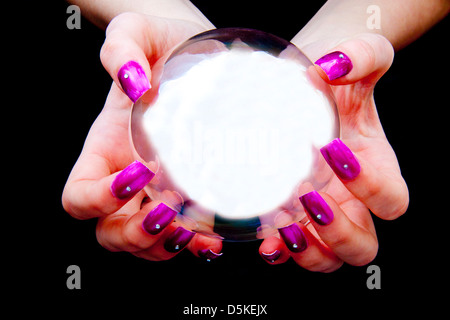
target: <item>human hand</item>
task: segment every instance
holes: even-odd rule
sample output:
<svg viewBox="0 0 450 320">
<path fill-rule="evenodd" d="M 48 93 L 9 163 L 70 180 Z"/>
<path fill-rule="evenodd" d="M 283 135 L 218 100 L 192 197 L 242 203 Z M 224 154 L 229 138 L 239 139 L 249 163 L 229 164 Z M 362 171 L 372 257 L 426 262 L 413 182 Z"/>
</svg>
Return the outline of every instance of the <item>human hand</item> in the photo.
<svg viewBox="0 0 450 320">
<path fill-rule="evenodd" d="M 219 240 L 200 235 L 180 227 L 176 221 L 172 222 L 175 217 L 173 198 L 169 192 L 165 197 L 165 204 L 150 201 L 142 189 L 153 178 L 152 165 L 148 168 L 139 162 L 133 162 L 129 141 L 129 119 L 132 102 L 136 100 L 148 89 L 154 63 L 164 56 L 169 54 L 172 47 L 204 29 L 195 23 L 178 20 L 164 19 L 137 14 L 123 14 L 114 19 L 108 28 L 106 40 L 101 52 L 102 62 L 114 81 L 102 111 L 91 128 L 80 156 L 69 177 L 63 192 L 62 200 L 65 210 L 74 217 L 80 219 L 99 218 L 96 230 L 98 242 L 110 251 L 127 251 L 137 256 L 150 260 L 164 260 L 172 258 L 186 246 L 195 255 L 210 259 L 217 257 L 222 245 Z M 124 78 L 126 66 L 133 68 L 127 70 L 129 76 Z M 129 94 L 130 100 L 121 90 Z"/>
<path fill-rule="evenodd" d="M 299 46 L 316 64 L 317 71 L 324 80 L 332 85 L 341 121 L 341 137 L 320 150 L 330 166 L 336 174 L 330 182 L 325 193 L 319 193 L 306 189 L 301 195 L 300 200 L 311 222 L 308 226 L 298 223 L 279 229 L 281 238 L 274 236 L 265 239 L 260 247 L 260 253 L 265 260 L 272 264 L 283 263 L 291 256 L 297 264 L 311 271 L 330 272 L 339 268 L 344 262 L 354 265 L 365 265 L 375 258 L 378 248 L 378 242 L 370 211 L 380 218 L 390 220 L 398 217 L 406 211 L 409 201 L 408 190 L 400 171 L 396 156 L 385 135 L 378 116 L 373 96 L 373 91 L 376 83 L 391 65 L 394 53 L 391 45 L 384 37 L 374 34 L 359 34 L 358 36 L 345 40 L 334 39 L 311 43 L 306 46 Z"/>
</svg>

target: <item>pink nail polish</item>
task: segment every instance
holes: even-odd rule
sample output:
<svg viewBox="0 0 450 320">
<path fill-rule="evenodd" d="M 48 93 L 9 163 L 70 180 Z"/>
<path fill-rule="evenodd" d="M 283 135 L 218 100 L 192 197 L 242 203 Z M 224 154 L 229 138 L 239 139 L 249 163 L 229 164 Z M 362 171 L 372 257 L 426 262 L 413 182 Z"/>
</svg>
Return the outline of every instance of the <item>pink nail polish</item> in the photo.
<svg viewBox="0 0 450 320">
<path fill-rule="evenodd" d="M 118 78 L 122 87 L 122 88 L 129 98 L 135 103 L 145 92 L 151 88 L 149 81 L 141 65 L 134 61 L 129 61 L 121 67 L 118 73 Z"/>
<path fill-rule="evenodd" d="M 355 179 L 359 175 L 360 171 L 360 166 L 356 158 L 350 149 L 338 138 L 337 138 L 331 142 L 320 149 L 323 156 L 329 165 L 340 179 L 346 181 L 350 181 Z"/>
<path fill-rule="evenodd" d="M 353 69 L 353 65 L 351 61 L 348 56 L 343 53 L 339 51 L 337 51 L 328 54 L 319 59 L 315 62 L 328 76 L 329 80 L 333 80 L 344 76 L 349 73 Z"/>
<path fill-rule="evenodd" d="M 261 254 L 264 259 L 270 263 L 274 263 L 281 255 L 281 251 L 280 250 L 276 250 L 270 253 L 266 253 L 262 252 Z"/>
<path fill-rule="evenodd" d="M 146 232 L 152 235 L 155 235 L 159 233 L 173 221 L 177 214 L 177 212 L 169 207 L 163 203 L 160 203 L 147 214 L 143 221 L 142 226 Z"/>
<path fill-rule="evenodd" d="M 300 201 L 305 209 L 313 220 L 320 225 L 324 226 L 329 224 L 334 220 L 334 215 L 331 209 L 325 201 L 318 192 L 312 191 L 300 197 Z"/>
<path fill-rule="evenodd" d="M 178 227 L 173 233 L 168 236 L 164 244 L 164 246 L 165 250 L 172 253 L 176 253 L 182 250 L 191 240 L 195 235 L 195 232 L 190 231 L 185 229 L 182 227 Z"/>
<path fill-rule="evenodd" d="M 223 253 L 217 253 L 213 251 L 210 249 L 204 249 L 198 251 L 199 256 L 204 258 L 209 262 L 221 256 L 222 256 Z"/>
<path fill-rule="evenodd" d="M 286 244 L 287 248 L 292 252 L 297 253 L 304 251 L 308 246 L 308 242 L 306 237 L 304 233 L 299 226 L 295 223 L 278 229 L 280 235 Z"/>
<path fill-rule="evenodd" d="M 135 161 L 128 166 L 119 173 L 114 180 L 111 185 L 111 191 L 114 197 L 122 200 L 131 198 L 146 186 L 154 176 L 154 173 L 151 171 L 144 165 L 138 161 Z"/>
</svg>

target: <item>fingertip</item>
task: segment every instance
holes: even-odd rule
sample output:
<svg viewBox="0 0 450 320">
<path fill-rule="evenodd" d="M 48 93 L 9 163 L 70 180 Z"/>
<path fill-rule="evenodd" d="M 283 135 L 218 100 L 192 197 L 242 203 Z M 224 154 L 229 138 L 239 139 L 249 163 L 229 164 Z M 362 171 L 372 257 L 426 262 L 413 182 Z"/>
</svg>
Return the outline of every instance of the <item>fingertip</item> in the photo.
<svg viewBox="0 0 450 320">
<path fill-rule="evenodd" d="M 360 173 L 361 167 L 356 157 L 349 147 L 343 143 L 341 139 L 337 138 L 332 141 L 320 149 L 321 154 L 337 176 L 343 181 L 351 181 L 356 179 Z"/>
<path fill-rule="evenodd" d="M 218 258 L 224 254 L 221 252 L 218 253 L 214 251 L 211 249 L 201 249 L 197 251 L 197 255 L 202 258 L 203 258 L 208 262 L 209 262 Z"/>
<path fill-rule="evenodd" d="M 332 81 L 345 76 L 353 69 L 353 64 L 349 57 L 345 53 L 341 51 L 334 51 L 325 55 L 320 58 L 315 62 L 316 68 L 323 79 L 328 82 L 332 82 Z"/>
<path fill-rule="evenodd" d="M 290 255 L 287 248 L 282 240 L 274 236 L 272 236 L 265 239 L 262 243 L 259 249 L 259 253 L 263 260 L 272 265 L 285 263 L 289 259 Z"/>
<path fill-rule="evenodd" d="M 205 259 L 209 261 L 216 259 L 223 255 L 222 250 L 222 242 L 220 239 L 211 237 L 198 233 L 197 234 L 188 245 L 188 250 L 192 252 L 196 256 Z"/>
<path fill-rule="evenodd" d="M 113 196 L 118 199 L 123 200 L 130 199 L 137 193 L 143 189 L 151 180 L 155 175 L 148 167 L 138 161 L 134 161 L 120 172 L 114 179 L 111 185 L 110 189 Z"/>
<path fill-rule="evenodd" d="M 328 83 L 332 85 L 342 85 L 354 83 L 365 78 L 370 79 L 374 83 L 388 70 L 392 63 L 394 54 L 393 48 L 389 41 L 381 35 L 365 33 L 358 35 L 351 39 L 345 41 L 330 50 L 315 62 L 316 68 L 323 79 Z"/>
<path fill-rule="evenodd" d="M 121 66 L 117 74 L 117 77 L 121 87 L 126 95 L 134 102 L 135 102 L 146 92 L 151 89 L 151 85 L 146 73 L 141 65 L 137 61 L 131 60 Z"/>
<path fill-rule="evenodd" d="M 303 195 L 299 198 L 302 205 L 310 218 L 316 223 L 321 226 L 326 226 L 333 222 L 334 217 L 334 213 L 330 207 L 324 199 L 321 194 L 316 191 L 312 191 Z"/>
<path fill-rule="evenodd" d="M 100 57 L 102 64 L 113 80 L 134 103 L 147 91 L 151 88 L 151 69 L 147 58 L 150 49 L 148 45 L 148 40 L 142 30 L 146 30 L 146 22 L 141 20 L 140 15 L 131 13 L 120 15 L 111 21 L 107 29 L 105 41 L 100 52 Z"/>
</svg>

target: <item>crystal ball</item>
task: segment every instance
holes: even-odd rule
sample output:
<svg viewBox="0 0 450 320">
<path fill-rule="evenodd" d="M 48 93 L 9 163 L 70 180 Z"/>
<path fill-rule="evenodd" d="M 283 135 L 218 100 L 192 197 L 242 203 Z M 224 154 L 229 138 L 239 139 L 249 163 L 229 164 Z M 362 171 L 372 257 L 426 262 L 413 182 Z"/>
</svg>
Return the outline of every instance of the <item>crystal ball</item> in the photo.
<svg viewBox="0 0 450 320">
<path fill-rule="evenodd" d="M 227 28 L 212 30 L 196 35 L 180 45 L 169 55 L 159 60 L 152 68 L 151 88 L 133 105 L 130 122 L 130 137 L 134 156 L 155 173 L 155 178 L 144 188 L 150 199 L 164 202 L 179 212 L 175 220 L 189 230 L 228 241 L 242 241 L 260 239 L 276 234 L 278 228 L 297 221 L 306 222 L 306 215 L 298 197 L 314 189 L 318 191 L 325 190 L 333 174 L 318 150 L 339 135 L 339 119 L 331 88 L 319 76 L 312 63 L 295 45 L 274 35 L 254 29 Z"/>
</svg>

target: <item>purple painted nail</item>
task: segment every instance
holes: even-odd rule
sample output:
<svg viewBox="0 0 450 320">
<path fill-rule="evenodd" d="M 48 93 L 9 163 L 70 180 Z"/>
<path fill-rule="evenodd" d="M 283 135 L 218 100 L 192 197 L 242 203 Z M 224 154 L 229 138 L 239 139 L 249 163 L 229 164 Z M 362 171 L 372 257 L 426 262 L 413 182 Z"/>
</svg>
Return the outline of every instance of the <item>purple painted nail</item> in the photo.
<svg viewBox="0 0 450 320">
<path fill-rule="evenodd" d="M 305 235 L 299 226 L 295 223 L 291 224 L 291 225 L 284 227 L 278 229 L 280 234 L 287 246 L 289 250 L 295 253 L 298 253 L 303 251 L 307 248 L 308 244 L 307 240 Z"/>
<path fill-rule="evenodd" d="M 338 138 L 337 138 L 331 142 L 320 149 L 321 152 L 327 162 L 332 169 L 339 178 L 345 181 L 350 181 L 355 179 L 359 175 L 360 171 L 360 166 L 357 160 L 351 150 Z"/>
<path fill-rule="evenodd" d="M 195 234 L 196 233 L 185 229 L 182 227 L 178 227 L 173 233 L 169 235 L 164 244 L 164 246 L 165 250 L 169 252 L 174 253 L 181 251 L 191 240 L 194 236 Z"/>
<path fill-rule="evenodd" d="M 118 78 L 122 87 L 122 88 L 129 98 L 135 103 L 147 90 L 151 88 L 149 81 L 141 65 L 134 61 L 129 61 L 121 67 L 118 73 Z"/>
<path fill-rule="evenodd" d="M 262 257 L 266 260 L 271 263 L 273 263 L 281 256 L 281 252 L 280 250 L 276 250 L 271 253 L 267 253 L 261 252 Z"/>
<path fill-rule="evenodd" d="M 328 76 L 329 80 L 333 80 L 341 77 L 349 73 L 353 69 L 353 65 L 351 61 L 348 56 L 341 52 L 335 51 L 324 56 L 319 59 L 315 62 Z"/>
<path fill-rule="evenodd" d="M 318 192 L 314 191 L 306 194 L 300 197 L 300 201 L 305 209 L 316 223 L 324 226 L 329 224 L 333 221 L 334 215 L 331 209 Z"/>
<path fill-rule="evenodd" d="M 144 165 L 138 161 L 135 161 L 128 166 L 119 173 L 114 180 L 111 185 L 111 191 L 114 197 L 121 199 L 128 199 L 132 197 L 146 186 L 154 176 L 155 174 L 151 171 Z"/>
<path fill-rule="evenodd" d="M 216 253 L 210 249 L 202 249 L 204 250 L 199 250 L 198 253 L 199 256 L 204 258 L 209 262 L 221 256 L 224 253 Z"/>
<path fill-rule="evenodd" d="M 173 210 L 163 203 L 160 203 L 147 214 L 143 221 L 142 226 L 146 232 L 150 234 L 155 235 L 159 233 L 166 227 L 171 223 L 177 214 L 177 211 Z"/>
</svg>

